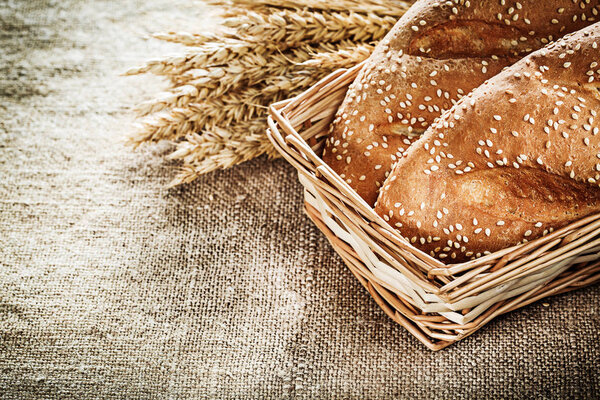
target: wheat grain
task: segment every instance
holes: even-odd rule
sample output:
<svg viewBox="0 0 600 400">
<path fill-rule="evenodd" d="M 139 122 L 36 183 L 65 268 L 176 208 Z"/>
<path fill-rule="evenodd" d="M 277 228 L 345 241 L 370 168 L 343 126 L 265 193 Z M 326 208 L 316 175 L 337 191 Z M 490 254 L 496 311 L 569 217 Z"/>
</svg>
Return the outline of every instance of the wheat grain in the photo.
<svg viewBox="0 0 600 400">
<path fill-rule="evenodd" d="M 187 46 L 199 46 L 209 42 L 216 42 L 220 41 L 224 38 L 234 39 L 232 36 L 222 32 L 218 34 L 208 32 L 198 33 L 176 32 L 159 32 L 153 34 L 152 37 L 165 41 L 183 44 Z"/>
<path fill-rule="evenodd" d="M 190 102 L 192 98 L 195 99 L 199 97 L 199 91 L 194 85 L 184 85 L 159 94 L 154 99 L 140 103 L 134 109 L 139 116 L 143 116 L 154 113 L 157 113 L 168 108 L 181 107 Z M 208 91 L 208 86 L 205 90 Z"/>
<path fill-rule="evenodd" d="M 332 71 L 341 68 L 349 68 L 363 61 L 368 58 L 374 49 L 374 45 L 364 44 L 357 44 L 353 46 L 342 47 L 335 51 L 331 52 L 317 52 L 308 60 L 303 62 L 300 67 L 308 69 L 316 69 L 326 71 Z"/>
</svg>

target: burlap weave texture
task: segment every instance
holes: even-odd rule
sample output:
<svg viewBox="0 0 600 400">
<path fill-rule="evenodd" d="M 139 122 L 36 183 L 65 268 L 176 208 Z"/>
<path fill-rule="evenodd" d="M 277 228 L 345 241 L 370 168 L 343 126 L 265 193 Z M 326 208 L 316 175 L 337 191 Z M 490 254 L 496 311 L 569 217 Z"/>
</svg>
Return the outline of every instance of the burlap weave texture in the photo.
<svg viewBox="0 0 600 400">
<path fill-rule="evenodd" d="M 149 77 L 118 77 L 127 67 L 176 48 L 142 37 L 152 31 L 211 25 L 200 6 L 184 0 L 112 1 L 0 0 L 0 399 L 352 398 L 369 399 L 408 398 L 595 398 L 600 392 L 600 286 L 592 287 L 544 301 L 498 319 L 477 334 L 441 352 L 432 353 L 391 320 L 375 304 L 302 211 L 301 187 L 292 168 L 283 161 L 256 160 L 231 170 L 211 174 L 190 185 L 171 190 L 164 189 L 174 172 L 163 158 L 172 148 L 165 143 L 133 152 L 118 142 L 133 119 L 128 107 L 154 92 L 160 81 Z"/>
</svg>

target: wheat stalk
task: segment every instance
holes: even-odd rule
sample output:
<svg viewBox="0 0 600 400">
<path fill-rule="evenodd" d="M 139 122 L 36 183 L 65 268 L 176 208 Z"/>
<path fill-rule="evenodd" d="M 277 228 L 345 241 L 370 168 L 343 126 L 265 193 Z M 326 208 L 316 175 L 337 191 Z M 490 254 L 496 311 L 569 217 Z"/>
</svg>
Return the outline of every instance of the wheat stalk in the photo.
<svg viewBox="0 0 600 400">
<path fill-rule="evenodd" d="M 397 19 L 390 16 L 378 16 L 374 14 L 365 15 L 352 12 L 339 12 L 313 11 L 305 10 L 282 10 L 267 15 L 256 12 L 248 12 L 243 15 L 229 18 L 224 21 L 224 26 L 234 29 L 237 35 L 244 36 L 255 42 L 270 42 L 285 43 L 289 47 L 303 43 L 332 43 L 344 40 L 350 40 L 355 42 L 379 40 L 389 31 Z"/>
<path fill-rule="evenodd" d="M 152 37 L 165 41 L 183 44 L 187 46 L 200 46 L 208 42 L 217 42 L 224 38 L 233 38 L 228 35 L 224 33 L 218 35 L 214 33 L 206 32 L 198 33 L 176 32 L 159 32 L 153 34 Z"/>
<path fill-rule="evenodd" d="M 189 33 L 171 32 L 154 34 L 155 38 L 188 46 L 183 54 L 164 57 L 131 69 L 126 74 L 152 73 L 166 77 L 171 82 L 172 88 L 135 108 L 143 119 L 128 140 L 134 144 L 165 139 L 177 142 L 177 149 L 169 158 L 181 161 L 182 167 L 173 184 L 189 182 L 199 175 L 216 169 L 227 168 L 263 154 L 277 156 L 265 134 L 267 105 L 298 94 L 335 69 L 351 67 L 367 58 L 376 42 L 393 26 L 396 18 L 404 13 L 410 2 L 397 0 L 376 1 L 372 0 L 208 0 L 213 4 L 225 6 L 223 30 L 217 33 Z"/>
<path fill-rule="evenodd" d="M 125 72 L 125 75 L 133 75 L 145 73 L 151 73 L 159 75 L 180 75 L 191 69 L 214 65 L 224 65 L 238 58 L 241 58 L 253 52 L 260 53 L 265 52 L 270 45 L 265 45 L 253 43 L 235 39 L 224 38 L 218 42 L 208 42 L 197 48 L 188 51 L 182 55 L 174 55 L 155 60 L 148 61 L 145 65 L 131 68 Z"/>
<path fill-rule="evenodd" d="M 327 52 L 320 52 L 316 53 L 308 60 L 303 62 L 300 67 L 309 70 L 313 69 L 317 70 L 332 71 L 341 68 L 349 68 L 367 59 L 374 49 L 374 45 L 368 44 L 357 44 L 352 47 L 341 47 L 335 51 Z"/>
</svg>

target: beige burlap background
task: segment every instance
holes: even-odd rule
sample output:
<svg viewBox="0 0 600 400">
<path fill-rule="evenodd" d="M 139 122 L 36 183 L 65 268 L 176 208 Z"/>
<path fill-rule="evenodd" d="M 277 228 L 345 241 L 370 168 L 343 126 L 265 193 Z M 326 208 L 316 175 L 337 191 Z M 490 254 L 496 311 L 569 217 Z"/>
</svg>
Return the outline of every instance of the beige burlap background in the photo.
<svg viewBox="0 0 600 400">
<path fill-rule="evenodd" d="M 171 149 L 166 143 L 134 152 L 117 142 L 132 122 L 129 106 L 155 92 L 161 81 L 148 77 L 121 78 L 117 74 L 147 58 L 168 52 L 175 47 L 142 37 L 152 31 L 211 23 L 202 8 L 187 0 L 110 1 L 0 0 L 0 399 L 353 398 L 365 399 L 518 397 L 529 398 L 596 397 L 600 391 L 600 286 L 589 288 L 548 300 L 549 306 L 537 304 L 494 321 L 476 335 L 442 352 L 432 353 L 384 315 L 341 262 L 320 233 L 301 212 L 301 190 L 292 168 L 282 161 L 257 160 L 231 170 L 211 174 L 190 185 L 173 190 L 164 189 L 173 174 L 163 158 Z"/>
</svg>

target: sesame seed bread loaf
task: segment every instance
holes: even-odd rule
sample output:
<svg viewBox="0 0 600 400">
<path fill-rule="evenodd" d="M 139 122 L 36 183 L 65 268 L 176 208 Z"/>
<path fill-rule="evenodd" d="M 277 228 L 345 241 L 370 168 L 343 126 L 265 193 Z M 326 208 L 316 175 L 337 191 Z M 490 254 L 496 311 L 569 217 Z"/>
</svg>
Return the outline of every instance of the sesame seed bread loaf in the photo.
<svg viewBox="0 0 600 400">
<path fill-rule="evenodd" d="M 600 22 L 581 30 L 529 55 L 489 80 L 462 99 L 431 126 L 396 165 L 383 187 L 376 204 L 376 212 L 394 226 L 416 246 L 445 262 L 460 262 L 536 238 L 590 214 L 600 212 L 600 121 L 597 115 L 600 111 Z"/>
<path fill-rule="evenodd" d="M 523 0 L 519 1 L 499 0 L 444 1 L 420 0 L 415 3 L 378 46 L 350 88 L 334 122 L 322 158 L 372 206 L 376 201 L 378 190 L 391 168 L 413 142 L 443 111 L 448 109 L 461 97 L 520 58 L 565 34 L 589 25 L 598 18 L 598 0 Z"/>
</svg>

